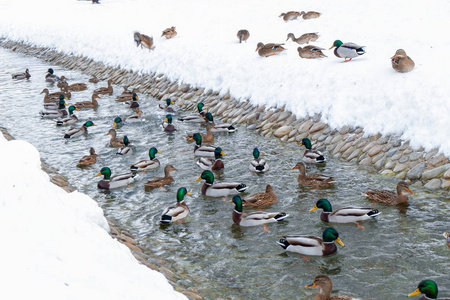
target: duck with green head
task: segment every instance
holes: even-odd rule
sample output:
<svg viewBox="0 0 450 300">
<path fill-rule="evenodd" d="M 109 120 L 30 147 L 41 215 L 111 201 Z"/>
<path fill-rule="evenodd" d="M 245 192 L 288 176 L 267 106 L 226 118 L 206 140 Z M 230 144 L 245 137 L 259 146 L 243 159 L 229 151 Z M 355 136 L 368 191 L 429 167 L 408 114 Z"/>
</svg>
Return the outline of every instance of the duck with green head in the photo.
<svg viewBox="0 0 450 300">
<path fill-rule="evenodd" d="M 162 124 L 162 125 L 164 132 L 173 132 L 177 130 L 173 124 L 172 123 L 173 119 L 171 114 L 167 114 Z"/>
<path fill-rule="evenodd" d="M 46 110 L 40 111 L 40 116 L 43 118 L 57 118 L 69 115 L 66 109 L 65 97 L 62 95 L 61 94 L 60 99 L 58 105 L 59 106 L 55 109 L 51 108 L 47 108 Z"/>
<path fill-rule="evenodd" d="M 144 171 L 151 169 L 155 169 L 160 167 L 160 162 L 156 157 L 156 153 L 162 153 L 158 151 L 156 147 L 151 147 L 148 152 L 149 156 L 150 159 L 142 160 L 139 161 L 135 163 L 130 166 L 130 170 L 134 172 L 139 171 Z"/>
<path fill-rule="evenodd" d="M 54 70 L 51 68 L 49 68 L 45 77 L 45 81 L 53 83 L 55 83 L 59 81 L 60 81 L 60 77 L 59 77 L 54 74 Z"/>
<path fill-rule="evenodd" d="M 175 113 L 175 110 L 170 105 L 175 103 L 174 101 L 169 98 L 167 98 L 165 102 L 166 102 L 166 106 L 164 106 L 160 104 L 159 107 L 161 109 L 165 110 L 167 112 L 171 113 Z"/>
<path fill-rule="evenodd" d="M 125 135 L 123 138 L 123 140 L 124 146 L 121 147 L 117 150 L 116 154 L 121 155 L 131 154 L 133 153 L 132 149 L 129 145 L 130 142 L 129 141 L 128 137 Z"/>
<path fill-rule="evenodd" d="M 332 227 L 328 227 L 323 231 L 322 238 L 316 236 L 306 235 L 294 235 L 284 236 L 277 242 L 281 247 L 287 251 L 293 252 L 305 255 L 316 256 L 325 256 L 333 254 L 337 252 L 337 248 L 334 242 L 335 241 L 344 248 L 344 244 L 339 237 L 337 230 Z"/>
<path fill-rule="evenodd" d="M 67 99 L 64 94 L 59 94 L 57 102 L 48 102 L 43 105 L 45 110 L 52 110 L 65 109 L 65 100 Z"/>
<path fill-rule="evenodd" d="M 211 113 L 209 113 L 209 112 L 205 114 L 205 120 L 208 122 L 212 123 L 214 126 L 214 128 L 212 130 L 213 134 L 215 132 L 226 132 L 231 133 L 236 131 L 236 129 L 233 124 L 229 123 L 216 123 Z"/>
<path fill-rule="evenodd" d="M 116 118 L 115 116 L 112 127 L 119 128 L 120 126 L 125 124 L 125 123 L 122 119 L 121 117 L 117 116 Z"/>
<path fill-rule="evenodd" d="M 417 300 L 420 300 L 434 299 L 441 300 L 450 300 L 450 298 L 437 298 L 438 296 L 438 287 L 435 281 L 431 280 L 422 280 L 418 285 L 417 289 L 413 292 L 408 295 L 408 297 L 412 297 L 421 294 L 426 294 Z"/>
<path fill-rule="evenodd" d="M 194 148 L 194 155 L 196 156 L 209 157 L 214 157 L 215 155 L 215 149 L 218 147 L 212 146 L 208 146 L 202 145 L 202 138 L 201 134 L 197 133 L 195 133 L 192 137 L 192 138 L 196 143 L 196 144 Z"/>
<path fill-rule="evenodd" d="M 74 113 L 73 115 L 73 111 L 78 110 L 75 106 L 71 105 L 70 107 L 69 105 L 68 111 L 69 115 L 65 118 L 58 120 L 56 123 L 57 126 L 70 125 L 71 125 L 75 124 L 78 120 L 77 116 Z"/>
<path fill-rule="evenodd" d="M 132 100 L 126 103 L 129 104 L 129 108 L 138 108 L 139 106 L 138 99 L 138 95 L 135 93 L 133 93 L 132 96 Z"/>
<path fill-rule="evenodd" d="M 177 120 L 185 122 L 201 123 L 199 124 L 205 123 L 205 121 L 204 117 L 206 113 L 207 112 L 203 111 L 203 107 L 208 106 L 202 102 L 199 102 L 197 105 L 198 114 L 195 114 L 182 117 Z"/>
<path fill-rule="evenodd" d="M 238 194 L 243 192 L 248 188 L 245 184 L 234 182 L 226 182 L 214 183 L 214 176 L 212 172 L 208 170 L 202 171 L 202 175 L 194 181 L 198 181 L 204 179 L 205 181 L 201 189 L 202 194 L 207 196 L 214 197 L 221 197 Z"/>
<path fill-rule="evenodd" d="M 73 128 L 67 131 L 65 135 L 64 134 L 64 138 L 71 138 L 79 136 L 85 134 L 89 133 L 88 132 L 87 128 L 91 126 L 97 126 L 91 121 L 86 121 L 81 127 L 77 128 Z"/>
<path fill-rule="evenodd" d="M 224 164 L 222 160 L 222 156 L 226 155 L 223 151 L 221 147 L 216 147 L 214 151 L 214 159 L 209 158 L 205 157 L 200 157 L 198 161 L 197 160 L 197 165 L 199 165 L 202 170 L 219 171 L 223 170 L 224 168 Z"/>
<path fill-rule="evenodd" d="M 253 155 L 254 159 L 251 162 L 249 166 L 249 170 L 253 172 L 260 173 L 261 173 L 265 172 L 269 170 L 269 164 L 262 158 L 260 158 L 260 152 L 258 148 L 256 146 L 253 150 Z"/>
<path fill-rule="evenodd" d="M 317 150 L 312 150 L 312 144 L 309 138 L 303 138 L 300 144 L 300 146 L 305 146 L 306 149 L 303 155 L 302 160 L 306 163 L 325 163 L 326 159 L 324 155 L 321 151 Z"/>
<path fill-rule="evenodd" d="M 234 223 L 245 227 L 262 225 L 264 224 L 278 222 L 283 220 L 290 215 L 283 212 L 265 212 L 261 211 L 249 213 L 243 213 L 243 203 L 241 197 L 236 195 L 228 202 L 233 202 L 235 205 L 235 207 L 232 214 L 232 218 Z"/>
<path fill-rule="evenodd" d="M 177 194 L 177 202 L 175 206 L 173 206 L 166 208 L 163 212 L 161 216 L 160 222 L 163 223 L 171 223 L 180 220 L 184 218 L 189 214 L 190 210 L 186 203 L 185 202 L 184 197 L 187 195 L 193 195 L 184 187 L 178 189 Z"/>
<path fill-rule="evenodd" d="M 352 59 L 364 54 L 365 52 L 364 46 L 361 46 L 357 44 L 351 42 L 343 43 L 343 42 L 339 40 L 335 40 L 333 44 L 330 48 L 330 49 L 335 48 L 334 53 L 336 57 L 345 59 L 344 62 L 348 62 L 352 60 Z"/>
<path fill-rule="evenodd" d="M 98 174 L 94 176 L 97 177 L 103 175 L 103 179 L 98 182 L 97 187 L 101 189 L 112 189 L 119 188 L 124 186 L 128 186 L 130 184 L 135 181 L 136 174 L 130 173 L 123 174 L 119 175 L 111 176 L 111 171 L 109 167 L 103 167 Z"/>
</svg>

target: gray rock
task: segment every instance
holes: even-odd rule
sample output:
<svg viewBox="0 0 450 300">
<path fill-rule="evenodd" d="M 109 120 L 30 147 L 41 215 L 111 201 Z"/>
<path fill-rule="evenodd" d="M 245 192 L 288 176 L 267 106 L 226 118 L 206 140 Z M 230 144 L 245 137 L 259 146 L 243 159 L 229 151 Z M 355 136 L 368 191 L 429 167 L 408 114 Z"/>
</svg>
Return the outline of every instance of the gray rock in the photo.
<svg viewBox="0 0 450 300">
<path fill-rule="evenodd" d="M 443 176 L 444 179 L 450 179 L 450 169 L 446 171 Z"/>
<path fill-rule="evenodd" d="M 430 170 L 424 171 L 421 178 L 422 180 L 426 181 L 431 179 L 434 178 L 442 177 L 446 171 L 450 169 L 450 163 L 435 168 Z"/>
<path fill-rule="evenodd" d="M 371 157 L 375 156 L 376 155 L 381 152 L 384 146 L 379 144 L 376 145 L 375 145 L 368 151 L 368 155 Z"/>
<path fill-rule="evenodd" d="M 372 164 L 372 159 L 369 157 L 367 157 L 365 158 L 360 161 L 360 165 L 367 166 Z"/>
<path fill-rule="evenodd" d="M 325 123 L 319 122 L 317 123 L 316 123 L 309 129 L 309 133 L 312 134 L 316 132 L 320 131 L 327 127 L 327 125 Z"/>
<path fill-rule="evenodd" d="M 426 163 L 424 162 L 418 164 L 407 172 L 406 177 L 411 180 L 415 180 L 419 179 L 422 175 L 423 170 L 425 169 Z"/>
<path fill-rule="evenodd" d="M 434 190 L 435 189 L 439 189 L 441 187 L 442 181 L 443 180 L 435 178 L 431 180 L 427 183 L 426 183 L 424 187 L 430 189 Z"/>
</svg>

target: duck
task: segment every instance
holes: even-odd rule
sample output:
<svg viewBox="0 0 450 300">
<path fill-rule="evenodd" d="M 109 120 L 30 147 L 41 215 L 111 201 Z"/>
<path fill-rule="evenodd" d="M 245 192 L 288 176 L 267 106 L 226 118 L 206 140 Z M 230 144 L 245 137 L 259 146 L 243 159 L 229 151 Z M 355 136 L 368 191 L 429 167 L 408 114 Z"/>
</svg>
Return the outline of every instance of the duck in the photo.
<svg viewBox="0 0 450 300">
<path fill-rule="evenodd" d="M 66 76 L 61 76 L 61 80 L 64 80 L 65 84 L 64 86 L 66 86 L 67 90 L 76 92 L 79 91 L 83 91 L 87 89 L 87 84 L 83 83 L 77 83 L 71 84 L 69 85 L 66 80 L 68 79 L 64 77 Z"/>
<path fill-rule="evenodd" d="M 79 109 L 92 108 L 97 108 L 99 105 L 98 101 L 96 100 L 100 98 L 98 94 L 94 93 L 93 93 L 91 97 L 91 101 L 85 101 L 77 102 L 73 105 Z"/>
<path fill-rule="evenodd" d="M 202 145 L 202 137 L 199 133 L 195 133 L 192 138 L 196 143 L 195 147 L 194 148 L 194 156 L 210 157 L 214 157 L 215 155 L 215 149 L 218 147 L 212 146 L 208 146 Z"/>
<path fill-rule="evenodd" d="M 177 130 L 173 124 L 172 125 L 172 121 L 173 119 L 171 114 L 167 114 L 162 124 L 163 130 L 163 131 L 168 132 L 173 132 Z"/>
<path fill-rule="evenodd" d="M 48 102 L 43 105 L 45 110 L 53 110 L 64 109 L 66 104 L 65 103 L 66 98 L 65 97 L 62 93 L 61 95 L 60 93 L 58 102 Z M 64 104 L 65 105 L 63 106 L 60 104 Z M 64 103 L 63 102 L 64 100 Z"/>
<path fill-rule="evenodd" d="M 135 92 L 134 94 L 133 92 L 131 101 L 129 101 L 125 102 L 129 105 L 129 108 L 137 108 L 139 107 L 139 103 L 137 102 L 138 98 L 138 96 Z"/>
<path fill-rule="evenodd" d="M 78 167 L 82 167 L 94 164 L 95 162 L 96 164 L 97 157 L 100 155 L 96 154 L 96 153 L 94 148 L 92 146 L 89 151 L 89 155 L 84 156 L 79 160 L 77 165 Z"/>
<path fill-rule="evenodd" d="M 319 292 L 314 299 L 315 300 L 357 300 L 357 298 L 353 298 L 349 296 L 345 295 L 340 295 L 332 296 L 331 298 L 331 294 L 333 286 L 331 279 L 326 275 L 319 275 L 314 278 L 313 284 L 307 285 L 304 287 L 309 288 L 317 287 L 321 290 Z"/>
<path fill-rule="evenodd" d="M 325 163 L 326 159 L 324 155 L 321 151 L 317 150 L 312 150 L 312 144 L 309 138 L 303 138 L 299 146 L 305 146 L 306 150 L 303 154 L 302 160 L 306 163 L 313 163 L 318 164 Z"/>
<path fill-rule="evenodd" d="M 101 87 L 94 90 L 94 93 L 97 94 L 107 94 L 112 95 L 113 93 L 112 79 L 109 79 L 107 82 L 108 86 L 106 87 Z"/>
<path fill-rule="evenodd" d="M 109 167 L 103 167 L 98 174 L 94 176 L 97 177 L 103 175 L 103 179 L 98 182 L 97 187 L 101 189 L 106 189 L 108 190 L 118 188 L 125 186 L 127 186 L 133 182 L 134 182 L 137 175 L 136 173 L 128 173 L 117 175 L 111 177 L 111 171 Z"/>
<path fill-rule="evenodd" d="M 438 287 L 435 281 L 428 279 L 426 280 L 422 280 L 418 285 L 417 289 L 413 292 L 408 295 L 408 297 L 412 297 L 420 294 L 424 294 L 426 295 L 418 299 L 420 300 L 434 299 L 439 300 L 449 300 L 450 298 L 437 298 L 438 296 Z"/>
<path fill-rule="evenodd" d="M 381 213 L 376 209 L 371 208 L 353 207 L 346 207 L 342 208 L 332 211 L 332 207 L 330 203 L 327 199 L 319 199 L 316 203 L 314 207 L 309 210 L 311 212 L 319 208 L 323 210 L 320 216 L 320 219 L 325 222 L 334 223 L 356 223 L 357 226 L 361 228 L 365 228 L 359 224 L 359 222 L 377 217 Z"/>
<path fill-rule="evenodd" d="M 206 111 L 203 111 L 203 107 L 208 106 L 202 102 L 198 102 L 197 105 L 198 114 L 190 115 L 179 118 L 178 120 L 184 122 L 203 123 L 207 122 L 205 120 Z"/>
<path fill-rule="evenodd" d="M 143 111 L 141 109 L 137 108 L 136 107 L 135 114 L 125 118 L 124 122 L 127 123 L 139 122 L 145 120 L 142 117 Z"/>
<path fill-rule="evenodd" d="M 216 147 L 214 151 L 214 159 L 209 158 L 205 157 L 200 157 L 196 163 L 202 170 L 219 171 L 223 170 L 224 168 L 224 164 L 222 160 L 222 156 L 226 155 L 223 151 L 221 147 Z"/>
<path fill-rule="evenodd" d="M 316 256 L 327 256 L 333 254 L 337 252 L 337 248 L 334 242 L 335 240 L 340 246 L 344 247 L 344 243 L 342 241 L 339 237 L 338 231 L 332 227 L 328 227 L 323 231 L 322 238 L 316 236 L 308 235 L 292 235 L 284 236 L 277 242 L 284 250 L 301 254 L 305 255 Z"/>
<path fill-rule="evenodd" d="M 141 46 L 141 49 L 145 47 L 146 48 L 150 51 L 155 49 L 155 47 L 153 44 L 153 37 L 148 36 L 144 34 L 138 33 L 140 32 L 135 32 L 134 35 L 134 40 L 136 43 L 136 47 Z"/>
<path fill-rule="evenodd" d="M 42 118 L 57 118 L 69 115 L 65 107 L 67 105 L 65 102 L 64 97 L 63 97 L 59 100 L 58 109 L 55 110 L 53 109 L 41 111 L 39 113 Z"/>
<path fill-rule="evenodd" d="M 167 28 L 164 30 L 163 31 L 161 37 L 163 37 L 163 35 L 166 39 L 170 39 L 176 36 L 177 34 L 176 27 L 172 26 L 173 27 Z"/>
<path fill-rule="evenodd" d="M 158 151 L 156 147 L 151 147 L 148 152 L 149 156 L 150 159 L 146 160 L 141 160 L 135 163 L 130 166 L 130 170 L 134 172 L 139 171 L 144 171 L 151 169 L 155 169 L 160 167 L 160 161 L 155 157 L 157 153 L 161 153 L 162 152 Z"/>
<path fill-rule="evenodd" d="M 29 79 L 31 76 L 29 72 L 29 69 L 26 69 L 24 73 L 18 73 L 12 74 L 12 79 L 18 79 L 16 80 L 25 79 Z"/>
<path fill-rule="evenodd" d="M 99 81 L 99 80 L 96 75 L 92 75 L 92 76 L 88 81 L 92 83 L 98 83 Z"/>
<path fill-rule="evenodd" d="M 328 57 L 321 51 L 325 49 L 323 48 L 312 45 L 308 45 L 304 47 L 298 47 L 297 50 L 299 54 L 300 57 L 303 58 L 312 59 Z"/>
<path fill-rule="evenodd" d="M 212 130 L 215 128 L 213 124 L 209 122 L 205 124 L 206 128 L 206 132 L 205 134 L 201 133 L 200 134 L 202 138 L 202 142 L 209 143 L 215 142 L 214 141 L 214 136 L 212 132 Z M 185 136 L 185 138 L 189 141 L 193 141 L 193 134 L 192 134 Z"/>
<path fill-rule="evenodd" d="M 146 189 L 153 188 L 162 187 L 171 183 L 174 182 L 174 179 L 170 174 L 171 171 L 180 171 L 171 165 L 170 164 L 165 166 L 164 171 L 164 177 L 155 177 L 151 179 L 146 183 L 144 185 Z"/>
<path fill-rule="evenodd" d="M 449 249 L 450 247 L 450 231 L 446 231 L 448 232 L 444 232 L 443 235 L 446 239 L 447 241 L 447 245 Z"/>
<path fill-rule="evenodd" d="M 216 123 L 211 113 L 207 112 L 204 117 L 207 122 L 211 122 L 213 125 L 214 126 L 211 131 L 214 133 L 217 132 L 226 132 L 231 133 L 236 131 L 236 129 L 234 125 L 230 123 Z"/>
<path fill-rule="evenodd" d="M 124 146 L 120 147 L 117 151 L 116 153 L 117 155 L 121 155 L 132 154 L 133 153 L 132 149 L 129 145 L 129 140 L 127 136 L 125 135 L 123 138 L 123 142 Z"/>
<path fill-rule="evenodd" d="M 119 102 L 124 102 L 132 100 L 134 92 L 135 93 L 141 92 L 138 90 L 140 89 L 135 88 L 134 87 L 132 91 L 129 91 L 127 90 L 128 86 L 126 86 L 125 85 L 124 90 L 121 95 L 117 96 L 115 100 Z"/>
<path fill-rule="evenodd" d="M 257 46 L 256 50 L 261 57 L 267 57 L 275 55 L 280 53 L 285 50 L 287 50 L 281 45 L 285 45 L 283 43 L 279 44 L 271 43 L 265 44 L 261 42 L 260 41 L 257 45 Z"/>
<path fill-rule="evenodd" d="M 330 49 L 335 48 L 334 53 L 336 57 L 345 59 L 344 62 L 348 62 L 352 60 L 352 58 L 355 58 L 365 54 L 365 46 L 361 46 L 357 44 L 351 42 L 343 43 L 343 42 L 339 40 L 335 40 L 333 44 L 330 48 Z"/>
<path fill-rule="evenodd" d="M 60 98 L 61 94 L 62 95 L 65 97 L 66 97 L 65 93 L 61 91 L 62 92 L 58 92 L 50 93 L 48 89 L 46 88 L 44 88 L 42 92 L 40 94 L 44 93 L 44 103 L 58 102 Z"/>
<path fill-rule="evenodd" d="M 256 226 L 265 224 L 269 223 L 273 223 L 281 221 L 290 216 L 284 212 L 265 212 L 261 211 L 248 213 L 243 213 L 243 201 L 239 195 L 235 195 L 229 202 L 235 203 L 235 207 L 232 214 L 232 219 L 235 224 L 245 227 Z"/>
<path fill-rule="evenodd" d="M 121 147 L 125 146 L 123 139 L 117 138 L 117 133 L 115 129 L 111 128 L 105 135 L 109 135 L 111 136 L 110 141 L 110 145 L 113 147 Z"/>
<path fill-rule="evenodd" d="M 58 126 L 69 125 L 74 125 L 78 120 L 77 116 L 74 113 L 73 115 L 73 111 L 78 110 L 80 110 L 79 109 L 72 105 L 68 107 L 68 116 L 62 119 L 56 121 L 56 125 Z"/>
<path fill-rule="evenodd" d="M 182 187 L 177 190 L 177 202 L 175 206 L 171 206 L 165 209 L 161 215 L 160 223 L 172 223 L 179 220 L 183 219 L 188 216 L 190 210 L 185 201 L 184 198 L 187 195 L 193 195 L 184 187 Z"/>
<path fill-rule="evenodd" d="M 307 186 L 312 186 L 319 187 L 333 185 L 336 181 L 335 179 L 329 176 L 318 174 L 306 175 L 306 165 L 302 162 L 298 162 L 292 169 L 292 170 L 296 169 L 299 170 L 299 175 L 297 180 L 299 184 Z"/>
<path fill-rule="evenodd" d="M 253 150 L 253 156 L 254 158 L 249 165 L 249 169 L 250 171 L 260 173 L 265 172 L 269 170 L 269 164 L 262 158 L 260 158 L 260 153 L 258 148 L 256 146 Z"/>
<path fill-rule="evenodd" d="M 401 49 L 398 49 L 395 53 L 395 55 L 391 57 L 392 67 L 395 71 L 402 73 L 406 73 L 412 71 L 415 66 L 415 64 L 413 60 L 406 54 L 405 50 Z"/>
<path fill-rule="evenodd" d="M 204 179 L 205 181 L 201 189 L 201 194 L 212 197 L 221 197 L 238 194 L 243 192 L 247 189 L 246 185 L 242 183 L 232 182 L 226 182 L 214 183 L 214 174 L 208 170 L 204 170 L 200 176 L 194 181 L 198 181 Z"/>
<path fill-rule="evenodd" d="M 389 205 L 395 205 L 407 203 L 409 199 L 406 193 L 414 194 L 410 189 L 408 184 L 404 180 L 397 183 L 396 192 L 391 191 L 387 190 L 376 190 L 370 189 L 365 193 L 362 194 L 374 202 L 383 203 Z"/>
<path fill-rule="evenodd" d="M 309 12 L 301 11 L 300 14 L 301 17 L 305 20 L 311 19 L 318 18 L 320 17 L 321 13 L 313 11 L 307 11 Z"/>
<path fill-rule="evenodd" d="M 309 44 L 310 41 L 315 42 L 319 37 L 320 36 L 316 33 L 306 33 L 297 38 L 294 37 L 296 36 L 292 33 L 288 33 L 286 41 L 287 41 L 290 39 L 295 42 L 299 44 Z"/>
<path fill-rule="evenodd" d="M 118 117 L 115 117 L 113 122 L 112 127 L 117 128 L 121 126 L 122 125 L 126 124 L 125 120 L 124 122 L 123 119 L 121 117 L 117 116 Z"/>
<path fill-rule="evenodd" d="M 66 80 L 67 78 L 65 76 L 61 76 L 60 81 L 57 82 L 57 87 L 61 89 L 68 87 L 68 84 Z"/>
<path fill-rule="evenodd" d="M 294 11 L 287 11 L 289 12 L 279 14 L 279 17 L 282 17 L 284 21 L 288 21 L 297 19 L 301 14 L 300 12 Z"/>
<path fill-rule="evenodd" d="M 252 206 L 255 207 L 269 206 L 273 204 L 278 202 L 278 198 L 271 185 L 267 183 L 266 187 L 265 192 L 261 192 L 255 193 L 246 197 L 243 199 L 243 203 L 244 207 Z"/>
<path fill-rule="evenodd" d="M 51 68 L 50 67 L 47 71 L 47 73 L 45 77 L 45 81 L 53 83 L 55 83 L 59 81 L 60 81 L 60 77 L 59 77 L 54 74 L 54 70 Z"/>
<path fill-rule="evenodd" d="M 72 128 L 68 130 L 64 136 L 64 138 L 71 138 L 79 136 L 83 134 L 87 134 L 88 132 L 87 128 L 91 126 L 97 126 L 91 121 L 86 121 L 81 127 L 77 128 Z"/>
<path fill-rule="evenodd" d="M 166 101 L 166 106 L 164 106 L 160 104 L 158 107 L 161 109 L 165 110 L 167 112 L 171 113 L 175 113 L 175 110 L 169 105 L 174 104 L 175 104 L 175 102 L 169 98 L 167 98 Z"/>
<path fill-rule="evenodd" d="M 245 29 L 242 29 L 237 32 L 237 36 L 239 40 L 239 44 L 240 43 L 243 41 L 247 41 L 250 35 L 249 31 Z"/>
</svg>

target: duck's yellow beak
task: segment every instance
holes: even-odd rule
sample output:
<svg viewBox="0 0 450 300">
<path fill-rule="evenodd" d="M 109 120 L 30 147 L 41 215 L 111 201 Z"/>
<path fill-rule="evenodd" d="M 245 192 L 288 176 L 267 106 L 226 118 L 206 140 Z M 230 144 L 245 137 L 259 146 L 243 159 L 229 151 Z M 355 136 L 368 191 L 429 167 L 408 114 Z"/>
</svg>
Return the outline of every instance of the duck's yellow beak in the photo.
<svg viewBox="0 0 450 300">
<path fill-rule="evenodd" d="M 340 246 L 344 247 L 345 246 L 341 239 L 339 237 L 335 240 Z"/>
<path fill-rule="evenodd" d="M 406 191 L 413 195 L 414 195 L 414 192 L 413 192 L 408 188 Z"/>
<path fill-rule="evenodd" d="M 231 203 L 233 202 L 233 201 L 232 199 L 227 202 Z"/>
<path fill-rule="evenodd" d="M 201 176 L 194 181 L 198 181 L 202 179 Z"/>
<path fill-rule="evenodd" d="M 187 195 L 192 195 L 192 193 L 188 192 L 187 191 Z"/>
<path fill-rule="evenodd" d="M 167 122 L 168 120 L 166 117 L 163 122 Z"/>
<path fill-rule="evenodd" d="M 304 288 L 312 288 L 317 286 L 315 285 L 317 284 L 313 283 L 309 285 L 304 286 L 306 287 Z"/>
<path fill-rule="evenodd" d="M 117 125 L 117 123 L 115 121 L 112 126 L 113 127 Z"/>
<path fill-rule="evenodd" d="M 80 111 L 80 109 L 76 107 L 75 110 Z"/>
<path fill-rule="evenodd" d="M 422 293 L 420 292 L 419 288 L 416 289 L 416 290 L 408 295 L 408 297 L 412 297 Z"/>
<path fill-rule="evenodd" d="M 309 210 L 309 212 L 311 212 L 319 208 L 317 206 L 316 204 L 314 207 Z"/>
<path fill-rule="evenodd" d="M 156 152 L 161 154 L 163 152 L 158 151 Z"/>
<path fill-rule="evenodd" d="M 223 156 L 227 155 L 222 151 L 220 154 Z"/>
<path fill-rule="evenodd" d="M 330 47 L 329 50 L 335 47 L 334 45 Z"/>
<path fill-rule="evenodd" d="M 391 60 L 396 58 L 398 55 L 396 53 L 394 56 L 390 58 Z"/>
<path fill-rule="evenodd" d="M 99 173 L 94 176 L 95 177 L 97 177 L 102 175 L 100 171 Z"/>
</svg>

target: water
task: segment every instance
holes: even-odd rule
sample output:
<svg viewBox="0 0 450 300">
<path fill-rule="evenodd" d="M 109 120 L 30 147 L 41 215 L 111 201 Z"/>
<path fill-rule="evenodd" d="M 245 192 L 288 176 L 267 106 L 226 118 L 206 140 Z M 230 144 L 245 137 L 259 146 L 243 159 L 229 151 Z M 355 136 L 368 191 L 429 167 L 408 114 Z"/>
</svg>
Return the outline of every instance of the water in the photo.
<svg viewBox="0 0 450 300">
<path fill-rule="evenodd" d="M 264 232 L 261 227 L 242 228 L 232 223 L 231 216 L 234 205 L 217 198 L 204 197 L 199 191 L 204 181 L 195 182 L 201 173 L 192 152 L 194 145 L 187 143 L 183 136 L 188 132 L 205 131 L 197 125 L 173 121 L 178 130 L 173 134 L 165 134 L 160 127 L 166 113 L 156 106 L 160 103 L 147 95 L 140 95 L 140 107 L 144 112 L 145 122 L 124 125 L 117 130 L 119 136 L 127 135 L 133 144 L 134 155 L 117 157 L 115 148 L 109 147 L 109 136 L 104 136 L 111 127 L 115 116 L 127 117 L 135 112 L 113 99 L 123 90 L 117 85 L 113 96 L 102 95 L 99 109 L 78 111 L 78 126 L 91 119 L 97 126 L 88 128 L 89 134 L 67 141 L 63 136 L 68 127 L 56 127 L 53 120 L 40 118 L 43 96 L 39 94 L 44 87 L 56 92 L 56 86 L 44 82 L 45 71 L 52 66 L 56 75 L 65 75 L 71 83 L 88 81 L 89 76 L 76 71 L 66 70 L 37 59 L 0 49 L 0 126 L 4 127 L 17 139 L 27 140 L 38 149 L 43 160 L 67 177 L 70 184 L 97 201 L 108 217 L 133 234 L 144 251 L 163 258 L 177 274 L 186 275 L 180 282 L 187 287 L 193 286 L 207 299 L 312 299 L 318 290 L 303 288 L 319 274 L 328 274 L 334 282 L 334 292 L 362 298 L 387 299 L 407 299 L 407 294 L 413 291 L 421 280 L 429 277 L 438 283 L 441 297 L 450 295 L 450 252 L 441 233 L 450 229 L 448 198 L 446 193 L 429 191 L 413 185 L 414 194 L 407 208 L 376 206 L 382 213 L 376 221 L 366 221 L 364 231 L 352 224 L 334 225 L 346 246 L 338 249 L 338 254 L 324 258 L 312 258 L 309 262 L 292 253 L 286 253 L 275 242 L 284 234 L 309 234 L 321 236 L 321 232 L 328 226 L 319 220 L 320 211 L 308 212 L 319 198 L 328 198 L 335 209 L 346 206 L 372 206 L 361 194 L 370 187 L 394 189 L 397 181 L 374 174 L 353 164 L 337 160 L 328 155 L 328 163 L 323 167 L 309 166 L 307 172 L 331 175 L 339 181 L 334 187 L 317 189 L 299 187 L 296 181 L 298 172 L 290 170 L 299 159 L 302 153 L 298 146 L 259 136 L 241 126 L 234 134 L 217 135 L 214 145 L 221 146 L 226 154 L 224 159 L 226 170 L 216 179 L 220 181 L 237 181 L 247 184 L 249 193 L 264 191 L 266 183 L 273 185 L 280 201 L 266 211 L 285 211 L 291 215 L 284 222 L 268 225 L 269 232 Z M 110 191 L 99 191 L 96 186 L 99 179 L 94 177 L 104 165 L 110 167 L 113 175 L 128 171 L 130 165 L 138 160 L 148 158 L 148 151 L 154 145 L 162 153 L 157 155 L 162 165 L 159 169 L 142 173 L 131 187 Z M 192 212 L 184 221 L 161 227 L 158 220 L 165 207 L 175 204 L 177 188 L 185 186 L 192 195 L 185 198 Z M 163 168 L 168 162 L 181 171 L 172 173 L 176 181 L 164 190 L 156 189 L 146 193 L 143 185 L 150 178 L 163 175 Z M 247 170 L 255 145 L 259 148 L 272 168 L 267 174 L 253 174 Z M 82 169 L 76 167 L 78 160 L 88 153 L 90 147 L 94 147 L 100 157 L 95 165 Z M 106 85 L 106 81 L 89 85 L 88 91 L 74 92 L 69 103 L 89 100 L 93 89 Z M 28 67 L 32 76 L 28 81 L 12 81 L 10 74 L 23 71 Z M 192 113 L 180 110 L 173 119 Z"/>
</svg>

